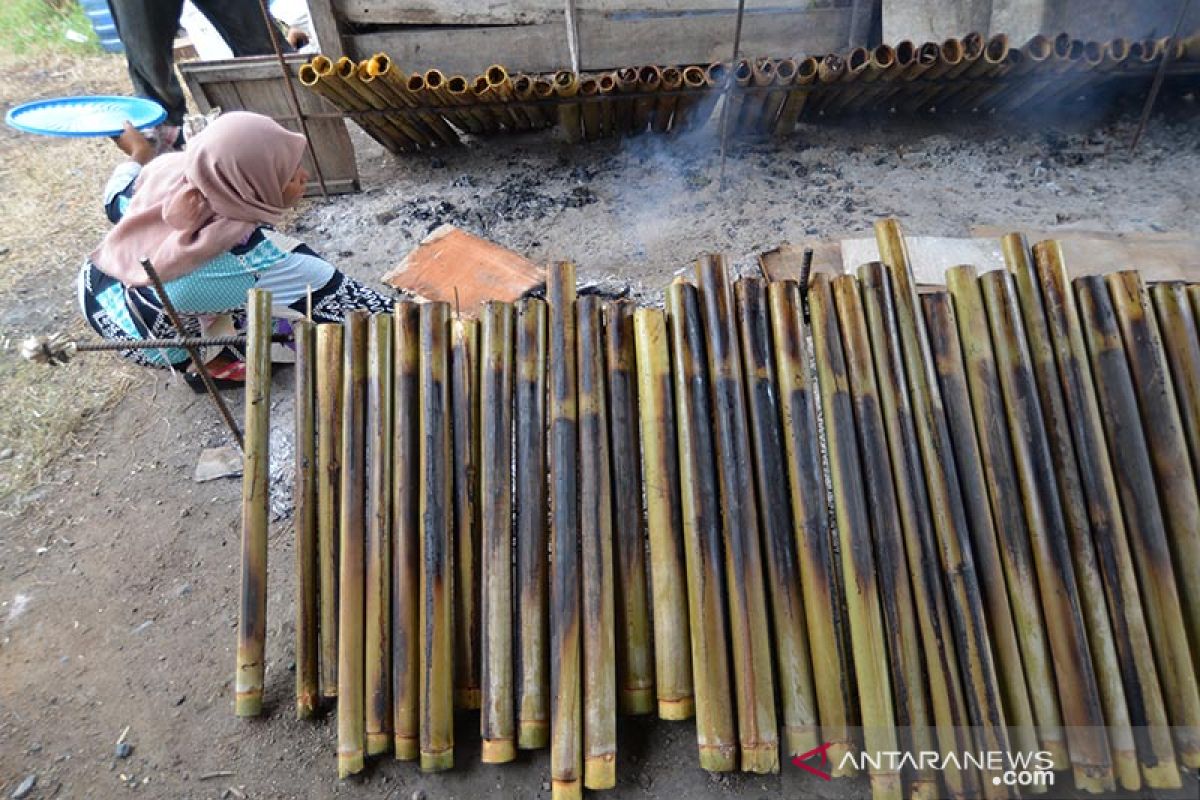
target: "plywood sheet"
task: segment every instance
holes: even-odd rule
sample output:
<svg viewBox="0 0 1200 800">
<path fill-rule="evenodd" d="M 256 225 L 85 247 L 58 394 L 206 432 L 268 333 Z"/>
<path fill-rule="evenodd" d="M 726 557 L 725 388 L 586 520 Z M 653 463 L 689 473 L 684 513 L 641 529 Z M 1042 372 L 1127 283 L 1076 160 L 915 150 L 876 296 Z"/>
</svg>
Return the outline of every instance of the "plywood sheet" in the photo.
<svg viewBox="0 0 1200 800">
<path fill-rule="evenodd" d="M 383 282 L 414 295 L 420 300 L 448 302 L 465 316 L 475 316 L 483 304 L 490 300 L 514 302 L 545 283 L 545 270 L 517 253 L 466 232 L 452 225 L 442 225 L 430 234 L 392 270 L 383 276 Z"/>
<path fill-rule="evenodd" d="M 1103 274 L 1128 269 L 1138 269 L 1147 281 L 1175 281 L 1200 282 L 1200 237 L 1189 233 L 1115 233 L 1095 230 L 1069 229 L 1045 230 L 1028 229 L 1016 231 L 1026 235 L 1031 243 L 1054 238 L 1061 243 L 1068 272 L 1073 276 L 1088 274 Z M 974 235 L 994 239 L 1013 231 L 992 226 L 976 226 L 971 230 Z"/>
<path fill-rule="evenodd" d="M 812 271 L 839 274 L 842 270 L 842 260 L 839 242 L 830 240 L 808 240 L 795 245 L 791 244 L 784 244 L 758 255 L 759 264 L 765 276 L 772 281 L 787 280 L 799 281 L 801 277 L 804 249 L 811 247 L 814 253 Z"/>
</svg>

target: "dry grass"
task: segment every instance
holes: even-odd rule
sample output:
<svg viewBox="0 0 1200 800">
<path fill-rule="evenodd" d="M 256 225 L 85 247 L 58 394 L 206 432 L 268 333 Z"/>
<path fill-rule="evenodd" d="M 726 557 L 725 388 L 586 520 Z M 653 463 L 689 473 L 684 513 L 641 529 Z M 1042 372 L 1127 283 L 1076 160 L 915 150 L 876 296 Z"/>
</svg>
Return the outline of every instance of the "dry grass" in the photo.
<svg viewBox="0 0 1200 800">
<path fill-rule="evenodd" d="M 4 186 L 4 211 L 0 216 L 0 503 L 9 506 L 45 478 L 47 467 L 65 452 L 78 446 L 74 436 L 84 421 L 116 403 L 133 384 L 149 377 L 110 354 L 85 354 L 66 367 L 52 369 L 22 362 L 16 350 L 25 335 L 66 331 L 83 337 L 91 333 L 79 315 L 75 297 L 75 277 L 84 256 L 97 244 L 109 226 L 99 202 L 103 185 L 121 154 L 106 140 L 66 140 L 30 136 L 0 127 L 0 185 Z M 121 56 L 45 56 L 33 63 L 0 56 L 0 103 L 6 109 L 17 102 L 54 95 L 129 92 Z"/>
</svg>

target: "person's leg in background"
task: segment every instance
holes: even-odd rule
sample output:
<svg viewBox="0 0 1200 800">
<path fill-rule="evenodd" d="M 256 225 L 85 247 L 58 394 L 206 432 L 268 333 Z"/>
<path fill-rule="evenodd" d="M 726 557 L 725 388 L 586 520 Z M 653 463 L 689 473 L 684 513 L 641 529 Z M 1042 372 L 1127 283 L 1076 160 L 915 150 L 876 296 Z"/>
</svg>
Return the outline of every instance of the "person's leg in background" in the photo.
<svg viewBox="0 0 1200 800">
<path fill-rule="evenodd" d="M 273 54 L 274 50 L 258 0 L 192 0 L 194 6 L 207 17 L 230 47 L 235 57 Z M 291 52 L 292 48 L 280 33 L 278 38 L 284 52 Z"/>
<path fill-rule="evenodd" d="M 108 0 L 116 27 L 125 49 L 129 75 L 136 95 L 155 100 L 167 110 L 167 123 L 176 126 L 181 124 L 186 111 L 185 99 L 173 68 L 173 49 L 183 0 Z M 256 0 L 247 3 L 257 11 Z"/>
</svg>

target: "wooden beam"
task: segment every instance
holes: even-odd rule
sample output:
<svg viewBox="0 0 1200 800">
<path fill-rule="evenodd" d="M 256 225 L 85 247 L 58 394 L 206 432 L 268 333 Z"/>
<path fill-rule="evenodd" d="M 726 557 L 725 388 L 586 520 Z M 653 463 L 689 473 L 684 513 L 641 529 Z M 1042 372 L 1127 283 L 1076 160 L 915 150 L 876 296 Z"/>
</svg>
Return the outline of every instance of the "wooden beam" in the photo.
<svg viewBox="0 0 1200 800">
<path fill-rule="evenodd" d="M 339 20 L 335 6 L 340 6 L 344 4 L 342 0 L 307 0 L 310 21 L 317 40 L 318 46 L 323 54 L 335 61 L 346 53 Z"/>
</svg>

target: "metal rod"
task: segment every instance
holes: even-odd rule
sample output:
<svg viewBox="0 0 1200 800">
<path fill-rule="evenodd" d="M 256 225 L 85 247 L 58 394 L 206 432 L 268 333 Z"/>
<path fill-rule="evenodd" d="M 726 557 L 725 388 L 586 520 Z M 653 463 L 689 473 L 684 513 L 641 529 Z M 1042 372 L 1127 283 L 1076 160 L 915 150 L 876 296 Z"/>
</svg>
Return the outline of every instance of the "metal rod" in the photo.
<svg viewBox="0 0 1200 800">
<path fill-rule="evenodd" d="M 1135 151 L 1147 127 L 1151 114 L 1164 80 L 1168 66 L 1173 59 L 1175 50 L 1174 46 L 1168 46 L 1163 53 L 1142 110 L 1138 126 L 1130 144 L 1130 153 Z M 1182 0 L 1169 42 L 1173 45 L 1177 40 L 1180 30 L 1191 4 L 1191 0 Z"/>
</svg>

